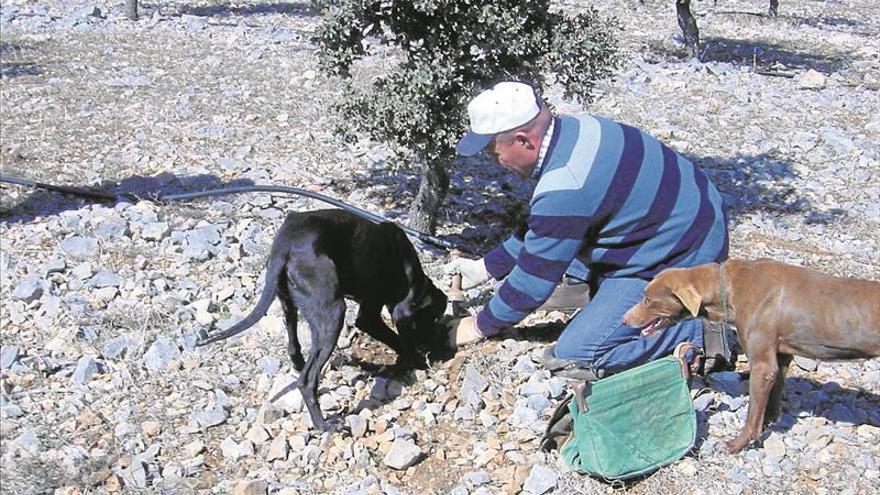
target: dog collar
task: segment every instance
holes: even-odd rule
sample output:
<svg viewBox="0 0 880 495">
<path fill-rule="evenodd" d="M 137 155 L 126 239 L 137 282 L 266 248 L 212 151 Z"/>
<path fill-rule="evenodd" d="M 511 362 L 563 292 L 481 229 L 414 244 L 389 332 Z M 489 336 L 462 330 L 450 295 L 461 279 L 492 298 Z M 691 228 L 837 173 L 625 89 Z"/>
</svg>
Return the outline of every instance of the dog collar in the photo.
<svg viewBox="0 0 880 495">
<path fill-rule="evenodd" d="M 719 290 L 724 316 L 724 322 L 729 324 L 730 318 L 730 311 L 728 298 L 729 296 L 728 280 L 724 268 L 726 262 L 722 262 L 719 266 L 719 272 L 720 286 Z"/>
</svg>

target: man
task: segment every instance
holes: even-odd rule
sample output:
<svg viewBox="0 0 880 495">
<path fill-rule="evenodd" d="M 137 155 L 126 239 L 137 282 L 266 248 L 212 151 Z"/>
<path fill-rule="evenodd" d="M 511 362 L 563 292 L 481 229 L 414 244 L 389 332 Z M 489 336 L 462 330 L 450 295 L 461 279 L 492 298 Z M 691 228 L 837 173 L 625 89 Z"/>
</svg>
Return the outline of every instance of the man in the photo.
<svg viewBox="0 0 880 495">
<path fill-rule="evenodd" d="M 561 375 L 591 380 L 667 355 L 681 342 L 689 341 L 707 348 L 710 357 L 730 358 L 723 332 L 699 319 L 687 320 L 647 338 L 637 329 L 626 327 L 621 320 L 625 311 L 640 300 L 647 282 L 666 267 L 685 267 L 726 259 L 728 250 L 727 224 L 721 196 L 702 171 L 656 139 L 632 127 L 593 115 L 554 116 L 530 86 L 519 82 L 502 82 L 476 96 L 468 106 L 470 130 L 457 145 L 458 154 L 470 156 L 486 151 L 494 161 L 523 179 L 536 179 L 526 233 L 513 235 L 478 261 L 459 258 L 446 265 L 449 273 L 461 273 L 465 290 L 493 278 L 505 281 L 479 315 L 450 321 L 450 346 L 456 347 L 495 335 L 517 323 L 548 300 L 562 279 L 580 281 L 590 284 L 593 299 L 572 318 L 556 343 L 545 355 L 545 366 Z"/>
</svg>

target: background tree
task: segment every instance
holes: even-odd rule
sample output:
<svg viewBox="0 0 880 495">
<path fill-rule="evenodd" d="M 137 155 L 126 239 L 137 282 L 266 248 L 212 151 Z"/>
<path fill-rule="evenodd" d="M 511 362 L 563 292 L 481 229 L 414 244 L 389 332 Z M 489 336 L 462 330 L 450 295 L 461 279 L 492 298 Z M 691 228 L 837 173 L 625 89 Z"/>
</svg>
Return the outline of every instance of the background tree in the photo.
<svg viewBox="0 0 880 495">
<path fill-rule="evenodd" d="M 572 16 L 550 10 L 549 1 L 491 0 L 341 0 L 325 2 L 325 18 L 316 36 L 322 68 L 325 72 L 343 77 L 347 84 L 346 97 L 333 105 L 341 117 L 340 133 L 351 140 L 365 133 L 377 141 L 394 142 L 411 151 L 416 162 L 421 168 L 421 184 L 411 211 L 411 227 L 431 231 L 441 202 L 448 188 L 447 166 L 455 157 L 454 145 L 467 127 L 466 103 L 482 87 L 502 79 L 528 80 L 543 90 L 553 83 L 561 84 L 566 97 L 589 103 L 594 84 L 611 73 L 618 60 L 612 31 L 615 26 L 590 7 Z M 378 44 L 390 46 L 397 62 L 387 73 L 381 74 L 365 87 L 351 84 L 351 66 L 356 60 L 369 57 L 370 47 Z"/>
<path fill-rule="evenodd" d="M 125 0 L 125 7 L 126 15 L 129 19 L 134 20 L 138 20 L 138 0 Z"/>
</svg>

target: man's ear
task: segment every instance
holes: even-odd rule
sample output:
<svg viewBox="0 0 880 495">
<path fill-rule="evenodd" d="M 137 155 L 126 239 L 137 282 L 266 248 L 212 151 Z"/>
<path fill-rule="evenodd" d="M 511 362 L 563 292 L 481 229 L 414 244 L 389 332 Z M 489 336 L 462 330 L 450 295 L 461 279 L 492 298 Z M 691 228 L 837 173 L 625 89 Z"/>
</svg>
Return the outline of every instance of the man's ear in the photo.
<svg viewBox="0 0 880 495">
<path fill-rule="evenodd" d="M 680 301 L 692 316 L 696 317 L 699 313 L 702 301 L 702 297 L 694 287 L 693 285 L 687 285 L 685 286 L 673 289 L 673 293 Z"/>
<path fill-rule="evenodd" d="M 537 149 L 537 145 L 533 141 L 532 136 L 528 132 L 524 131 L 519 131 L 514 134 L 514 139 L 517 144 L 529 150 Z"/>
</svg>

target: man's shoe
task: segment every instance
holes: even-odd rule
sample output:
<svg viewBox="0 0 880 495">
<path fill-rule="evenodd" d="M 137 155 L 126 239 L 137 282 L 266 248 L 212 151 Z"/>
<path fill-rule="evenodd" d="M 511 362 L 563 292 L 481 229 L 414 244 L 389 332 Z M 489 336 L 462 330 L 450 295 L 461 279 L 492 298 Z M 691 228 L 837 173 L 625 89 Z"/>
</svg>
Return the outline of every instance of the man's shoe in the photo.
<svg viewBox="0 0 880 495">
<path fill-rule="evenodd" d="M 590 360 L 571 360 L 555 357 L 555 345 L 550 345 L 543 351 L 543 366 L 555 376 L 583 381 L 592 382 L 599 380 L 605 376 L 604 370 L 595 368 Z"/>
<path fill-rule="evenodd" d="M 573 312 L 582 309 L 589 302 L 590 298 L 589 284 L 580 280 L 564 277 L 562 281 L 556 287 L 548 299 L 537 309 L 547 311 L 552 311 Z"/>
</svg>

